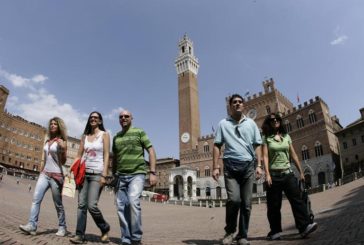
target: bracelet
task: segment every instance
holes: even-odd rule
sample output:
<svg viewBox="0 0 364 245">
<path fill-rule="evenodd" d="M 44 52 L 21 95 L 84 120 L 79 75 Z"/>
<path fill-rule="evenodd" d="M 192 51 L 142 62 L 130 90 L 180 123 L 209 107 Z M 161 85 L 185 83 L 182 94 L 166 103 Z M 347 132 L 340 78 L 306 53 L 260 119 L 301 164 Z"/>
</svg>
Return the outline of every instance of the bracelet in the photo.
<svg viewBox="0 0 364 245">
<path fill-rule="evenodd" d="M 156 172 L 154 171 L 149 171 L 149 173 L 155 175 L 156 177 Z"/>
<path fill-rule="evenodd" d="M 262 165 L 261 165 L 256 166 L 262 169 Z"/>
</svg>

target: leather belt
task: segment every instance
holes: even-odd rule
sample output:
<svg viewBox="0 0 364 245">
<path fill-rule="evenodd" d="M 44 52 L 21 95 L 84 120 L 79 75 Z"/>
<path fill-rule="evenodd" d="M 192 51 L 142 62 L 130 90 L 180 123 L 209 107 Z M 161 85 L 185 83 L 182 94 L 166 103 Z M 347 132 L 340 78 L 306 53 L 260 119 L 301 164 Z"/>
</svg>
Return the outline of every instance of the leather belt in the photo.
<svg viewBox="0 0 364 245">
<path fill-rule="evenodd" d="M 92 169 L 87 169 L 84 171 L 88 174 L 95 175 L 99 175 L 102 173 L 97 171 L 96 171 Z"/>
<path fill-rule="evenodd" d="M 289 167 L 288 169 L 274 169 L 270 170 L 270 175 L 273 176 L 284 176 L 289 174 L 293 172 L 292 171 Z"/>
</svg>

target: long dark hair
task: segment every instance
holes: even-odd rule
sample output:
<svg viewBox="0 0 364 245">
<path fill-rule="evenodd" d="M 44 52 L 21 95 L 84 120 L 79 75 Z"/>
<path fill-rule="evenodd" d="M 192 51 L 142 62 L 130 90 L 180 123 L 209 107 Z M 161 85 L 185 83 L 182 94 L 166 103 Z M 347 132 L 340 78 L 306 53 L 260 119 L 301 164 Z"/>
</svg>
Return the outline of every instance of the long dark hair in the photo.
<svg viewBox="0 0 364 245">
<path fill-rule="evenodd" d="M 92 128 L 90 124 L 90 119 L 92 114 L 96 113 L 99 117 L 99 124 L 98 128 L 103 131 L 106 131 L 103 124 L 103 119 L 101 113 L 97 112 L 98 111 L 94 111 L 90 113 L 88 118 L 86 126 L 84 130 L 84 135 L 88 135 L 92 133 Z"/>
<path fill-rule="evenodd" d="M 277 133 L 277 131 L 282 134 L 283 136 L 287 134 L 285 127 L 283 125 L 282 119 L 280 115 L 277 113 L 270 113 L 265 119 L 262 125 L 262 129 L 263 135 L 265 135 L 267 137 L 273 135 Z M 280 123 L 278 130 L 275 129 L 271 124 L 271 119 L 270 119 L 273 115 Z"/>
</svg>

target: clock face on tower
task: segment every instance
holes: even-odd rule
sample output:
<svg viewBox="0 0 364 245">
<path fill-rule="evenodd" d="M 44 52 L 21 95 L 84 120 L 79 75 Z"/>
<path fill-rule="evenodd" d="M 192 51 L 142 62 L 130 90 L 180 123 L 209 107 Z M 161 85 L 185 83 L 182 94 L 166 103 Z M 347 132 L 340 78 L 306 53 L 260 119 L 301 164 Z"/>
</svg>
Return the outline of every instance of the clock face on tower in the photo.
<svg viewBox="0 0 364 245">
<path fill-rule="evenodd" d="M 181 142 L 185 143 L 189 142 L 190 138 L 190 134 L 188 132 L 184 132 L 181 136 Z"/>
</svg>

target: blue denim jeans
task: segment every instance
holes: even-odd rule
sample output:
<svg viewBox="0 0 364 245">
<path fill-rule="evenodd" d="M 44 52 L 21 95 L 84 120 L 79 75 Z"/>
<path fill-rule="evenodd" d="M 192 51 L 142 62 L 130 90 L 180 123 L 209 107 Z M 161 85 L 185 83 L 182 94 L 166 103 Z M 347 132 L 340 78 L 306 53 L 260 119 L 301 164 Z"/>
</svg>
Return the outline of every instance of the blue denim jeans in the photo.
<svg viewBox="0 0 364 245">
<path fill-rule="evenodd" d="M 237 161 L 232 162 L 228 159 L 224 159 L 224 173 L 225 185 L 227 193 L 226 214 L 226 223 L 225 230 L 227 234 L 235 233 L 237 226 L 237 220 L 239 215 L 239 223 L 238 238 L 247 238 L 251 210 L 252 204 L 252 193 L 254 178 L 254 162 L 239 162 L 243 165 L 241 167 L 237 167 Z M 239 214 L 240 209 L 240 216 Z"/>
<path fill-rule="evenodd" d="M 119 220 L 121 228 L 121 235 L 122 243 L 130 243 L 133 241 L 140 241 L 142 238 L 142 227 L 141 212 L 140 197 L 144 187 L 145 178 L 145 174 L 138 174 L 136 175 L 120 175 L 116 193 L 116 197 L 117 209 Z"/>
<path fill-rule="evenodd" d="M 62 201 L 62 194 L 61 196 L 62 187 L 53 179 L 43 173 L 41 173 L 36 184 L 34 193 L 32 203 L 29 220 L 29 223 L 36 229 L 38 224 L 38 220 L 40 211 L 40 206 L 46 192 L 50 187 L 52 193 L 53 201 L 56 209 L 59 222 L 59 227 L 63 227 L 66 228 L 65 214 L 64 207 Z"/>
<path fill-rule="evenodd" d="M 83 237 L 85 236 L 85 233 L 87 221 L 87 209 L 92 217 L 95 223 L 102 233 L 109 232 L 110 228 L 109 224 L 105 220 L 98 206 L 98 202 L 101 194 L 102 189 L 100 185 L 100 181 L 101 175 L 92 175 L 86 173 L 85 179 L 83 185 L 79 190 L 78 197 L 77 222 L 76 229 L 76 235 Z"/>
</svg>

